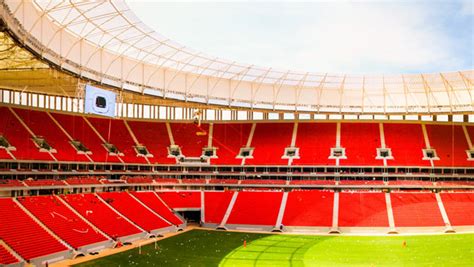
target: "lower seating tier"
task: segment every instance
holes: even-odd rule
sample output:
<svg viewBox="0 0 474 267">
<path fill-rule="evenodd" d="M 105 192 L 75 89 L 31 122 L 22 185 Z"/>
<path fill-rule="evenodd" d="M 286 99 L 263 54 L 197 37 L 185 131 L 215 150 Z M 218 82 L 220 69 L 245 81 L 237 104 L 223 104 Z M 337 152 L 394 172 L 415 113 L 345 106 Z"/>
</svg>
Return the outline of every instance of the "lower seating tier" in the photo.
<svg viewBox="0 0 474 267">
<path fill-rule="evenodd" d="M 134 199 L 131 195 L 125 192 L 108 192 L 106 193 L 99 193 L 99 196 L 103 199 L 119 212 L 125 216 L 143 229 L 149 232 L 166 227 L 171 225 L 156 215 L 140 203 Z"/>
<path fill-rule="evenodd" d="M 295 226 L 318 227 L 330 227 L 332 224 L 333 211 L 334 193 L 330 191 L 309 190 L 307 191 L 293 191 L 289 193 L 283 218 L 282 223 L 285 226 Z"/>
<path fill-rule="evenodd" d="M 204 192 L 204 208 L 205 206 L 204 215 L 204 223 L 212 223 L 219 224 L 221 223 L 229 205 L 231 200 L 234 193 L 233 191 L 228 191 L 214 192 Z"/>
<path fill-rule="evenodd" d="M 43 256 L 60 252 L 66 251 L 69 249 L 52 236 L 38 224 L 26 213 L 10 198 L 4 198 L 0 200 L 0 238 L 6 243 L 17 253 L 24 259 L 28 260 Z"/>
<path fill-rule="evenodd" d="M 197 191 L 163 191 L 161 192 L 157 192 L 158 196 L 172 209 L 201 209 L 201 192 Z"/>
<path fill-rule="evenodd" d="M 275 226 L 281 203 L 283 195 L 283 192 L 259 191 L 243 191 L 239 192 L 235 203 L 226 224 L 264 225 L 267 226 Z"/>
<path fill-rule="evenodd" d="M 157 195 L 155 192 L 131 192 L 134 196 L 170 223 L 176 226 L 177 226 L 183 223 L 183 221 L 170 210 Z"/>
<path fill-rule="evenodd" d="M 427 227 L 444 226 L 444 224 L 438 204 L 434 193 L 415 193 L 402 192 L 398 193 L 390 193 L 395 225 L 397 227 Z"/>
<path fill-rule="evenodd" d="M 117 239 L 115 238 L 141 233 L 141 231 L 136 227 L 114 211 L 95 195 L 93 194 L 75 194 L 71 195 L 62 196 L 67 202 L 85 218 L 112 238 Z"/>
<path fill-rule="evenodd" d="M 83 246 L 108 240 L 107 238 L 91 227 L 65 205 L 55 196 L 39 196 L 35 197 L 19 198 L 20 203 L 32 213 L 37 218 L 59 237 L 71 246 L 76 249 Z"/>
<path fill-rule="evenodd" d="M 441 198 L 443 203 L 451 225 L 454 226 L 470 226 L 474 225 L 474 193 L 440 193 Z"/>
</svg>

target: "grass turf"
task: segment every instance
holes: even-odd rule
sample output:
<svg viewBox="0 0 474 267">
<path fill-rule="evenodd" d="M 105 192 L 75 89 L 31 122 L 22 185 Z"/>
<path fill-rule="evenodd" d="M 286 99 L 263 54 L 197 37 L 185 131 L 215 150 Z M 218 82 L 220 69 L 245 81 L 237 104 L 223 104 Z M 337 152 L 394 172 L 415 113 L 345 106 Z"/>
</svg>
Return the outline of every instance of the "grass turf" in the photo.
<svg viewBox="0 0 474 267">
<path fill-rule="evenodd" d="M 474 234 L 430 235 L 407 236 L 327 236 L 291 235 L 281 235 L 250 233 L 194 230 L 172 237 L 157 242 L 158 249 L 152 244 L 142 247 L 142 255 L 138 254 L 138 249 L 132 250 L 76 265 L 77 266 L 474 266 Z M 243 240 L 247 240 L 247 247 L 243 247 Z M 402 246 L 405 240 L 407 247 Z"/>
</svg>

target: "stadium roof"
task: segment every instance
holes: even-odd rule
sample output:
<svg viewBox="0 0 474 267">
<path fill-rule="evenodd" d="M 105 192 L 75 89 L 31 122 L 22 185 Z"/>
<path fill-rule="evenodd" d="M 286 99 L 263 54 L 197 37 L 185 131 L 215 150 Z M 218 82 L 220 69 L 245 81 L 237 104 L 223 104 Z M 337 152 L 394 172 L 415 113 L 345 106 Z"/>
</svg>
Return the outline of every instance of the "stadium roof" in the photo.
<svg viewBox="0 0 474 267">
<path fill-rule="evenodd" d="M 144 24 L 123 1 L 79 1 L 5 0 L 1 14 L 10 31 L 23 43 L 43 58 L 59 67 L 101 83 L 149 95 L 211 104 L 242 107 L 325 112 L 360 113 L 466 113 L 474 111 L 473 96 L 474 70 L 441 73 L 394 75 L 352 75 L 329 73 L 298 72 L 243 64 L 204 54 L 166 38 Z"/>
</svg>

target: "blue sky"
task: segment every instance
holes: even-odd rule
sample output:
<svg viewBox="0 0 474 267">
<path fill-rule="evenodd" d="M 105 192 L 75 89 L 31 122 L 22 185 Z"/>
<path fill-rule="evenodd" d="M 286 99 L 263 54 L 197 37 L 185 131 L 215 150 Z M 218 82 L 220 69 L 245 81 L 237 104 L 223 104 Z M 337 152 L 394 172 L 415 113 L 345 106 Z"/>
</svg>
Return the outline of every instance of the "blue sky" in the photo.
<svg viewBox="0 0 474 267">
<path fill-rule="evenodd" d="M 128 6 L 149 26 L 155 29 L 161 34 L 187 46 L 210 55 L 245 63 L 274 68 L 316 72 L 351 73 L 359 74 L 364 73 L 411 73 L 449 71 L 474 69 L 474 0 L 458 1 L 403 1 L 351 2 L 343 1 L 321 2 L 272 2 L 264 1 L 254 2 L 232 1 L 209 2 L 197 1 L 180 2 L 152 1 L 128 1 Z"/>
</svg>

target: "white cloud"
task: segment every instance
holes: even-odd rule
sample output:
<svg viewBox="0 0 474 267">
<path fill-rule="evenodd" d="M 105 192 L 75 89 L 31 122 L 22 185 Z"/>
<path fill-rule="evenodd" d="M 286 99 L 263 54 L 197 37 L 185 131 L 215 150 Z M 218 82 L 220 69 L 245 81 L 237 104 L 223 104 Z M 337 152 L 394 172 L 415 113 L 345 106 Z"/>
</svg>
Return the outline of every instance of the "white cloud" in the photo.
<svg viewBox="0 0 474 267">
<path fill-rule="evenodd" d="M 195 49 L 216 56 L 235 61 L 278 68 L 320 72 L 378 73 L 425 72 L 460 69 L 466 59 L 455 54 L 453 42 L 448 33 L 440 27 L 435 6 L 404 3 L 380 3 L 370 4 L 341 2 L 329 4 L 324 3 L 159 3 L 138 3 L 130 4 L 144 22 L 166 36 Z"/>
</svg>

